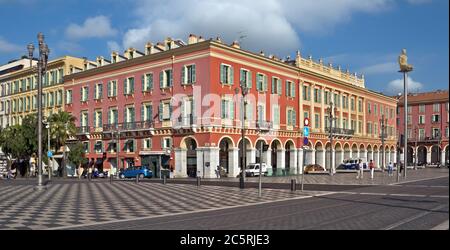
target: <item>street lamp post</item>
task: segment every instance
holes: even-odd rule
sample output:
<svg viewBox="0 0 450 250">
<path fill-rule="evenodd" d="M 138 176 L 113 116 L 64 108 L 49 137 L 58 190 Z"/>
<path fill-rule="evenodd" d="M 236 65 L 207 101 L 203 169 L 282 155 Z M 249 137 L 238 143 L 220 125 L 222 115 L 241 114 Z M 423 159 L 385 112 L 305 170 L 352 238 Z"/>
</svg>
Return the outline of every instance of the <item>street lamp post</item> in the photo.
<svg viewBox="0 0 450 250">
<path fill-rule="evenodd" d="M 243 104 L 243 109 L 242 114 L 243 112 L 242 127 L 242 147 L 241 152 L 242 152 L 241 173 L 241 178 L 240 182 L 241 184 L 240 188 L 244 188 L 245 177 L 246 159 L 246 153 L 245 132 L 245 122 L 247 118 L 246 115 L 246 107 L 247 103 L 245 98 L 249 91 L 249 89 L 246 85 L 244 81 L 240 81 L 240 90 L 239 88 L 235 88 L 235 93 L 238 94 L 241 89 Z"/>
<path fill-rule="evenodd" d="M 414 136 L 415 142 L 413 152 L 414 169 L 415 171 L 417 168 L 417 141 L 418 143 L 417 125 L 414 129 Z"/>
<path fill-rule="evenodd" d="M 333 153 L 333 120 L 335 119 L 334 117 L 337 110 L 336 106 L 335 108 L 333 102 L 330 102 L 330 106 L 327 108 L 327 112 L 329 116 L 329 129 L 330 147 L 330 175 L 331 177 L 334 173 Z"/>
<path fill-rule="evenodd" d="M 42 190 L 46 189 L 42 182 L 42 121 L 42 76 L 45 74 L 47 66 L 48 56 L 50 52 L 48 46 L 44 41 L 44 36 L 41 32 L 37 35 L 39 47 L 39 56 L 37 66 L 37 71 L 38 77 L 37 81 L 38 93 L 37 99 L 38 105 L 37 103 L 38 115 L 38 182 L 35 188 L 37 190 Z M 29 44 L 27 47 L 29 53 L 29 57 L 30 61 L 33 60 L 33 54 L 35 48 L 33 44 Z"/>
<path fill-rule="evenodd" d="M 386 119 L 384 114 L 383 113 L 381 120 L 380 118 L 381 128 L 381 132 L 382 150 L 382 162 L 381 166 L 382 172 L 384 172 L 385 166 L 385 139 L 386 135 L 385 130 L 386 129 L 387 117 Z"/>
<path fill-rule="evenodd" d="M 66 163 L 66 141 L 65 139 L 63 150 L 63 161 L 62 168 L 63 166 L 62 170 L 63 178 L 66 178 L 67 177 L 66 170 L 67 172 Z M 67 135 L 68 131 L 68 123 L 65 123 L 65 132 Z"/>
<path fill-rule="evenodd" d="M 413 71 L 413 66 L 409 64 L 408 63 L 408 58 L 406 53 L 406 49 L 403 49 L 398 61 L 399 63 L 400 69 L 399 73 L 403 73 L 404 83 L 404 178 L 406 178 L 407 164 L 407 158 L 408 132 L 407 134 L 408 129 L 407 125 L 408 111 L 407 113 L 408 107 L 408 84 L 407 80 L 408 74 L 409 72 Z"/>
<path fill-rule="evenodd" d="M 46 124 L 47 132 L 48 146 L 47 144 L 48 150 L 49 152 L 50 150 L 51 145 L 50 142 L 50 132 L 51 134 L 50 127 L 50 122 L 48 121 L 44 121 L 44 124 Z M 49 182 L 51 179 L 53 168 L 52 164 L 53 164 L 53 158 L 48 156 L 48 168 Z"/>
</svg>

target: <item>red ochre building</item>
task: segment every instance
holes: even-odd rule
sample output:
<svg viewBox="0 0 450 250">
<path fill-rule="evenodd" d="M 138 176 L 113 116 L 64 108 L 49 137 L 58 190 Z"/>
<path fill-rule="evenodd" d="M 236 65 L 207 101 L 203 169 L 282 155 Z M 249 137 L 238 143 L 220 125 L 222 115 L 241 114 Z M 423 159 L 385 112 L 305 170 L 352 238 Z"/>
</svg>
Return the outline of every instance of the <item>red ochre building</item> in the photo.
<svg viewBox="0 0 450 250">
<path fill-rule="evenodd" d="M 251 89 L 246 97 L 246 163 L 256 163 L 261 158 L 258 150 L 263 143 L 270 145 L 269 150 L 262 153 L 262 161 L 269 165 L 269 175 L 301 172 L 303 164 L 315 163 L 330 168 L 330 150 L 328 108 L 331 102 L 335 104 L 332 166 L 337 167 L 345 158 L 360 158 L 365 161 L 373 159 L 377 167 L 381 166 L 383 151 L 386 163 L 396 160 L 396 99 L 365 89 L 365 78 L 325 63 L 302 57 L 299 51 L 293 60 L 242 50 L 236 41 L 231 45 L 224 44 L 219 38 L 206 40 L 191 34 L 186 45 L 182 40 L 167 39 L 158 44 L 147 43 L 144 53 L 130 47 L 123 55 L 113 52 L 109 61 L 100 56 L 95 63 L 87 62 L 84 69 L 77 69 L 65 78 L 66 99 L 65 110 L 76 116 L 79 128 L 76 139 L 84 143 L 88 157 L 101 161 L 104 151 L 106 155 L 103 165 L 105 170 L 116 171 L 119 157 L 119 169 L 131 166 L 151 166 L 157 175 L 160 169 L 173 169 L 174 177 L 201 176 L 214 179 L 217 166 L 223 167 L 229 176 L 236 177 L 240 172 L 242 119 L 242 94 L 236 94 L 241 82 Z M 307 116 L 310 120 L 311 126 L 308 148 L 303 152 L 303 121 Z M 384 148 L 380 138 L 382 117 L 387 118 Z"/>
<path fill-rule="evenodd" d="M 419 165 L 423 166 L 424 164 L 431 165 L 444 164 L 449 161 L 449 149 L 448 145 L 449 139 L 449 94 L 448 90 L 438 90 L 433 92 L 417 93 L 408 95 L 408 159 L 408 165 Z M 403 96 L 399 98 L 399 109 L 398 126 L 400 134 L 404 134 L 404 103 Z"/>
</svg>

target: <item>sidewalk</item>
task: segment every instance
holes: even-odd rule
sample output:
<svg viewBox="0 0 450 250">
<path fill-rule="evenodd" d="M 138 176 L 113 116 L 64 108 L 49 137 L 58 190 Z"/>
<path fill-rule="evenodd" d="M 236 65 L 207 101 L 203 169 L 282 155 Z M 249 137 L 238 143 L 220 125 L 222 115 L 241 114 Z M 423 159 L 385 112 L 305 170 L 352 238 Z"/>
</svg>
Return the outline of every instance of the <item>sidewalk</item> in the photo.
<svg viewBox="0 0 450 250">
<path fill-rule="evenodd" d="M 375 172 L 373 181 L 370 178 L 370 172 L 364 172 L 363 179 L 356 179 L 356 173 L 337 173 L 331 177 L 327 174 L 306 174 L 304 177 L 304 184 L 320 184 L 343 185 L 388 185 L 397 183 L 397 172 L 394 170 L 394 176 L 389 177 L 387 171 L 383 172 Z M 449 168 L 427 168 L 425 169 L 419 169 L 415 170 L 411 169 L 407 169 L 407 178 L 400 177 L 400 183 L 434 178 L 447 177 L 449 176 Z M 299 176 L 272 177 L 262 177 L 262 183 L 282 183 L 286 184 L 290 183 L 292 179 L 296 179 L 297 183 L 300 183 L 302 176 L 298 175 Z M 222 178 L 220 179 L 203 179 L 202 182 L 239 182 L 239 178 Z M 246 182 L 255 183 L 259 182 L 259 177 L 246 177 Z M 197 181 L 193 178 L 187 179 L 172 179 L 175 180 L 184 180 Z"/>
</svg>

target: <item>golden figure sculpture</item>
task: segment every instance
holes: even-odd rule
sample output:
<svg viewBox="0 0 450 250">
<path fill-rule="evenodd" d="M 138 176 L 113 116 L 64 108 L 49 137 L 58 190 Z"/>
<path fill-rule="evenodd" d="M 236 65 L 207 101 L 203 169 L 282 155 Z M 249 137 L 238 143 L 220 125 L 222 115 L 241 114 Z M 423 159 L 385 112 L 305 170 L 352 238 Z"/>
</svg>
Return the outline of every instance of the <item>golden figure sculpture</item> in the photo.
<svg viewBox="0 0 450 250">
<path fill-rule="evenodd" d="M 404 49 L 403 48 L 402 53 L 399 57 L 398 61 L 399 61 L 400 68 L 400 72 L 409 72 L 413 70 L 413 66 L 407 63 L 408 59 L 406 52 L 406 49 Z"/>
</svg>

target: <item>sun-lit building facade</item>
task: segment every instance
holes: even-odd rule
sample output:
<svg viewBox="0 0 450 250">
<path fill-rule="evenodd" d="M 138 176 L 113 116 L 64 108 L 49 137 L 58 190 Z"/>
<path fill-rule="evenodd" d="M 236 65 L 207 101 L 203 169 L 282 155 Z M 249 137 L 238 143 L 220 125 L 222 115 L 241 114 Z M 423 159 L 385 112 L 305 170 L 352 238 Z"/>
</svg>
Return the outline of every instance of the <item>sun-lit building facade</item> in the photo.
<svg viewBox="0 0 450 250">
<path fill-rule="evenodd" d="M 269 175 L 298 173 L 303 165 L 314 163 L 329 168 L 332 161 L 335 168 L 345 159 L 360 158 L 366 161 L 373 159 L 377 167 L 381 166 L 381 153 L 385 152 L 385 162 L 396 161 L 396 99 L 365 89 L 365 78 L 309 58 L 303 58 L 299 52 L 294 59 L 280 59 L 274 56 L 245 51 L 235 42 L 229 46 L 218 39 L 206 40 L 191 34 L 187 42 L 169 39 L 157 44 L 147 43 L 144 53 L 130 47 L 123 55 L 113 52 L 109 61 L 100 56 L 91 68 L 64 77 L 65 97 L 65 109 L 77 117 L 78 133 L 76 139 L 84 143 L 87 157 L 103 162 L 102 166 L 114 172 L 119 168 L 148 165 L 159 175 L 161 168 L 173 169 L 174 177 L 201 176 L 213 178 L 218 165 L 223 167 L 229 176 L 237 176 L 240 172 L 242 125 L 244 107 L 240 88 L 241 84 L 249 88 L 249 92 L 245 97 L 245 118 L 246 163 L 254 163 L 261 160 L 269 166 Z M 309 117 L 311 130 L 307 149 L 303 147 L 303 120 Z M 329 137 L 330 125 L 328 108 L 332 102 L 335 107 L 333 125 L 333 150 L 331 150 Z M 385 144 L 382 149 L 380 120 L 383 116 L 387 119 Z M 269 145 L 269 150 L 260 154 L 259 149 L 262 143 Z"/>
</svg>

